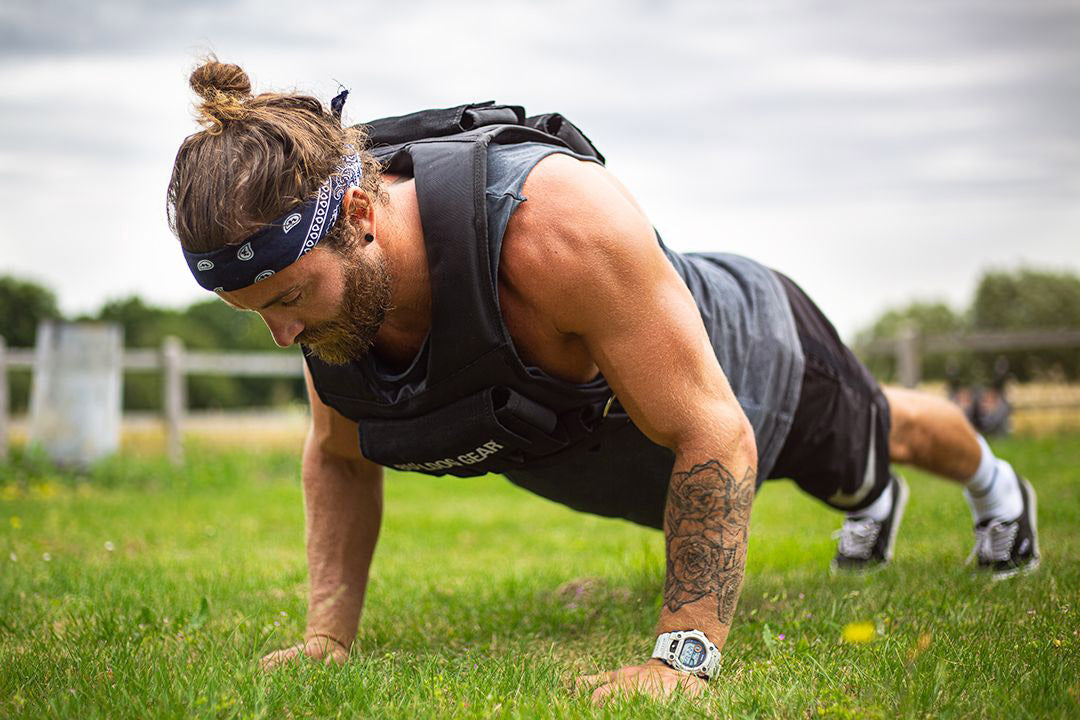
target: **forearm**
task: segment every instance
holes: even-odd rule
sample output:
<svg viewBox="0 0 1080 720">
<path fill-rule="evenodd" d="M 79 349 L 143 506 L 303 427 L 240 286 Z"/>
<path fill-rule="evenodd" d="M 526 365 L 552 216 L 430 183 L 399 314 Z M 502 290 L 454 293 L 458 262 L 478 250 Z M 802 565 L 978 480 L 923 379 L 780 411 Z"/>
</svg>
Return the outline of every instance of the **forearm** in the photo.
<svg viewBox="0 0 1080 720">
<path fill-rule="evenodd" d="M 658 633 L 692 629 L 702 630 L 719 649 L 723 646 L 729 631 L 744 576 L 749 520 L 756 482 L 756 447 L 747 422 L 742 428 L 717 442 L 691 445 L 678 449 L 674 471 L 670 482 L 664 520 L 667 566 L 663 605 L 658 625 Z"/>
<path fill-rule="evenodd" d="M 369 570 L 380 527 L 382 511 L 382 469 L 365 463 L 346 460 L 319 452 L 310 441 L 304 455 L 303 473 L 306 519 L 306 544 L 310 587 L 306 637 L 324 634 L 349 646 L 355 638 L 363 605 Z"/>
</svg>

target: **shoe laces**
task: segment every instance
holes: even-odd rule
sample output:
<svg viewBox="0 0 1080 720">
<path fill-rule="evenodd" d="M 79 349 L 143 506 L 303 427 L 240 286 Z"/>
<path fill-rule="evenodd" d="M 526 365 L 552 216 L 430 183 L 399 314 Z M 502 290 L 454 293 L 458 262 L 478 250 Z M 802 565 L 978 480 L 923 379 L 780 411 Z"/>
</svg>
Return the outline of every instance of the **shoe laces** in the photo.
<svg viewBox="0 0 1080 720">
<path fill-rule="evenodd" d="M 984 526 L 976 526 L 975 531 L 975 545 L 972 552 L 972 556 L 982 563 L 1006 562 L 1010 560 L 1014 542 L 1019 529 L 1019 523 L 1014 521 L 1004 522 L 995 520 Z"/>
<path fill-rule="evenodd" d="M 839 539 L 838 550 L 840 555 L 851 558 L 868 559 L 871 555 L 881 528 L 881 523 L 870 518 L 846 518 L 841 528 L 833 536 Z"/>
</svg>

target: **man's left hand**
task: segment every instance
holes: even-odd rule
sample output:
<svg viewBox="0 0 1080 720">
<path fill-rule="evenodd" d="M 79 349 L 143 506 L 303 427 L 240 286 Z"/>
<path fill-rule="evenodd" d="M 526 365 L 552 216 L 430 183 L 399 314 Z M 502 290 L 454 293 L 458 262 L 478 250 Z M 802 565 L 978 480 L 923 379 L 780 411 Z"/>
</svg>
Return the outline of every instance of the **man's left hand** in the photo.
<svg viewBox="0 0 1080 720">
<path fill-rule="evenodd" d="M 594 704 L 602 705 L 614 694 L 640 692 L 655 698 L 663 698 L 677 691 L 685 693 L 691 697 L 701 696 L 707 683 L 704 679 L 674 669 L 659 660 L 653 659 L 641 665 L 626 666 L 618 670 L 592 675 L 579 677 L 575 684 L 578 692 L 593 687 L 591 699 Z"/>
</svg>

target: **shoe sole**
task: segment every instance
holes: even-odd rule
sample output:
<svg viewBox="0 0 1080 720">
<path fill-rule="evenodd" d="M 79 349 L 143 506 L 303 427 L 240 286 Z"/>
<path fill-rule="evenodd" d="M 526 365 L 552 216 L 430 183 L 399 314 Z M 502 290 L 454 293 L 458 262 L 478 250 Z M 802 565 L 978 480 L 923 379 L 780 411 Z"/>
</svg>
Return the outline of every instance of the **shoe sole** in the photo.
<svg viewBox="0 0 1080 720">
<path fill-rule="evenodd" d="M 1028 509 L 1029 521 L 1033 538 L 1033 549 L 1032 560 L 1021 566 L 1004 571 L 992 573 L 991 578 L 994 582 L 1006 580 L 1019 575 L 1027 575 L 1037 570 L 1041 562 L 1041 555 L 1038 543 L 1037 518 L 1037 497 L 1031 484 L 1024 478 L 1018 475 L 1018 479 L 1029 500 Z"/>
<path fill-rule="evenodd" d="M 858 568 L 843 568 L 837 565 L 835 558 L 830 564 L 830 575 L 847 574 L 867 574 L 877 572 L 885 568 L 892 561 L 895 542 L 898 530 L 905 512 L 909 497 L 909 491 L 906 481 L 898 474 L 893 476 L 897 482 L 898 496 L 895 502 L 895 509 L 884 553 L 884 561 Z"/>
</svg>

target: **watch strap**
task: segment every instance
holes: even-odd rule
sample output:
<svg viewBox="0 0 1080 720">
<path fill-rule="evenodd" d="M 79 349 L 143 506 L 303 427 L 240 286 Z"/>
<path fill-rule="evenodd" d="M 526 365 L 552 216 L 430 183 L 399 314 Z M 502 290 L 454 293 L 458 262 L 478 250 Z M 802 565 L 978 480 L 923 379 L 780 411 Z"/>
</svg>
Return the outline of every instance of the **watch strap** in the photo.
<svg viewBox="0 0 1080 720">
<path fill-rule="evenodd" d="M 707 679 L 713 676 L 720 662 L 720 652 L 701 631 L 690 631 L 688 632 L 672 632 L 662 633 L 657 637 L 651 657 L 661 660 L 675 668 L 695 675 L 702 676 Z M 687 635 L 704 640 L 706 648 L 706 659 L 703 665 L 696 671 L 691 671 L 676 667 L 672 662 L 670 647 L 672 641 Z"/>
<path fill-rule="evenodd" d="M 702 669 L 705 677 L 707 679 L 714 677 L 721 660 L 720 651 L 710 644 L 706 661 Z"/>
<path fill-rule="evenodd" d="M 667 649 L 670 645 L 670 641 L 673 636 L 673 633 L 662 633 L 657 637 L 651 657 L 661 659 L 667 661 Z"/>
</svg>

